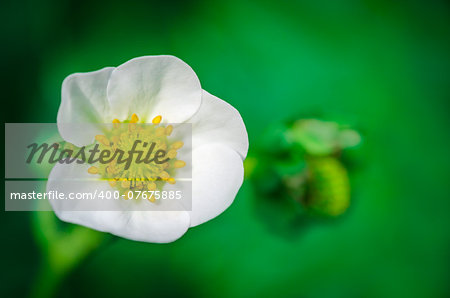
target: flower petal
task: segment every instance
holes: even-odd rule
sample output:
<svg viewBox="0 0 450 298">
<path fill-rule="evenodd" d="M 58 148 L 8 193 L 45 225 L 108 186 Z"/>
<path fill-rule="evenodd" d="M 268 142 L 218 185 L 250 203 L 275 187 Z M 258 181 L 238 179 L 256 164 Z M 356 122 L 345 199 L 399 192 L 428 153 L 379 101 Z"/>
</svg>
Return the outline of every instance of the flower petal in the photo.
<svg viewBox="0 0 450 298">
<path fill-rule="evenodd" d="M 107 118 L 109 111 L 109 104 L 106 95 L 106 90 L 109 79 L 114 67 L 108 67 L 97 71 L 84 73 L 76 73 L 69 76 L 63 81 L 62 88 L 62 99 L 57 118 L 58 128 L 62 137 L 66 140 L 78 146 L 92 144 L 94 136 L 101 131 L 94 125 L 90 125 L 90 123 L 100 123 L 111 122 Z M 82 124 L 82 128 L 76 125 L 77 124 Z"/>
<path fill-rule="evenodd" d="M 195 226 L 207 221 L 217 216 L 230 206 L 234 199 L 243 181 L 243 175 L 244 171 L 242 158 L 237 152 L 225 146 L 218 144 L 209 144 L 194 149 L 192 158 L 193 162 L 192 199 L 191 226 Z"/>
<path fill-rule="evenodd" d="M 63 209 L 64 200 L 52 200 L 51 202 L 57 216 L 62 220 L 68 222 L 82 225 L 97 230 L 109 233 L 132 240 L 159 243 L 165 243 L 174 241 L 182 236 L 189 229 L 190 220 L 188 212 L 184 211 L 68 211 Z M 57 191 L 67 195 L 70 193 L 91 193 L 103 191 L 116 191 L 103 181 L 97 181 L 97 183 L 92 183 L 92 175 L 86 172 L 90 165 L 64 164 L 57 164 L 51 171 L 47 185 L 47 192 L 52 191 Z M 80 180 L 87 181 L 81 188 L 79 182 Z"/>
<path fill-rule="evenodd" d="M 242 118 L 237 110 L 229 104 L 203 90 L 202 97 L 202 103 L 198 111 L 188 122 L 192 123 L 192 139 L 193 149 L 204 144 L 217 143 L 223 144 L 232 148 L 235 150 L 245 159 L 249 145 L 247 132 Z"/>
<path fill-rule="evenodd" d="M 145 56 L 130 60 L 116 68 L 112 74 L 107 89 L 108 98 L 113 112 L 116 117 L 120 119 L 126 119 L 134 113 L 138 114 L 141 120 L 145 122 L 151 122 L 152 118 L 159 115 L 163 116 L 163 122 L 169 123 L 180 123 L 190 118 L 198 109 L 201 103 L 201 88 L 200 83 L 194 71 L 185 63 L 181 60 L 173 56 Z"/>
</svg>

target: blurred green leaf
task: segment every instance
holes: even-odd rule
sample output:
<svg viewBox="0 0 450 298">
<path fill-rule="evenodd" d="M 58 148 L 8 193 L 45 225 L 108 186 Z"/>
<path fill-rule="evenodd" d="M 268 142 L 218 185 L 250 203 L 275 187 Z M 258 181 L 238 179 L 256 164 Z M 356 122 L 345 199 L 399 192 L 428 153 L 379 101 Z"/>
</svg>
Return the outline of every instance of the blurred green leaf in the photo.
<svg viewBox="0 0 450 298">
<path fill-rule="evenodd" d="M 106 239 L 110 239 L 111 235 L 96 231 L 82 226 L 64 223 L 59 220 L 53 212 L 42 212 L 34 212 L 33 231 L 37 242 L 43 254 L 41 271 L 38 275 L 32 295 L 34 297 L 51 297 L 55 295 L 60 282 L 93 251 L 101 245 Z"/>
</svg>

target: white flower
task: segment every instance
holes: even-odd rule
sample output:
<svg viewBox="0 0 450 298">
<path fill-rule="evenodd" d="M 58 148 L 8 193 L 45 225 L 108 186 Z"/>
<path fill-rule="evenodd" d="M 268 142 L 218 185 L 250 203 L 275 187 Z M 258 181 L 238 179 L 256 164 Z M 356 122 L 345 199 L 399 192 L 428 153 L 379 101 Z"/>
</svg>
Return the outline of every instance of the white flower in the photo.
<svg viewBox="0 0 450 298">
<path fill-rule="evenodd" d="M 183 235 L 189 228 L 205 222 L 217 216 L 231 205 L 243 181 L 243 164 L 248 148 L 248 138 L 244 123 L 238 111 L 227 103 L 203 90 L 195 73 L 186 63 L 173 56 L 146 56 L 133 59 L 115 68 L 109 67 L 93 72 L 72 74 L 64 80 L 62 88 L 62 101 L 58 112 L 57 121 L 61 135 L 65 140 L 78 146 L 93 144 L 96 135 L 101 134 L 100 124 L 133 119 L 149 123 L 192 123 L 192 209 L 177 211 L 68 211 L 55 209 L 57 216 L 64 221 L 82 225 L 129 239 L 140 241 L 163 243 L 174 241 Z M 70 179 L 92 179 L 93 176 L 87 164 L 57 164 L 51 171 L 47 185 L 47 191 L 72 192 L 90 192 L 115 189 L 105 180 L 99 177 L 97 183 L 88 183 L 75 189 Z M 90 126 L 83 131 L 65 130 L 63 123 L 82 123 Z"/>
</svg>

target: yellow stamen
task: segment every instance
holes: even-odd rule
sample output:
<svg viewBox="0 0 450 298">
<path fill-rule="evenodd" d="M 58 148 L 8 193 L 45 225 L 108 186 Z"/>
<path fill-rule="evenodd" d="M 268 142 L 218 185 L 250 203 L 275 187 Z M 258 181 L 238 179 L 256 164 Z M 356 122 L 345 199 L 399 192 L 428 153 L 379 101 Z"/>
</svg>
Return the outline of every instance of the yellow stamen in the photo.
<svg viewBox="0 0 450 298">
<path fill-rule="evenodd" d="M 129 188 L 131 184 L 131 181 L 125 180 L 123 182 L 122 180 L 121 186 L 124 188 Z"/>
<path fill-rule="evenodd" d="M 164 135 L 165 131 L 165 128 L 163 127 L 158 127 L 155 132 L 156 137 L 157 136 L 161 136 Z"/>
<path fill-rule="evenodd" d="M 169 136 L 173 134 L 174 129 L 174 125 L 162 125 L 162 116 L 158 115 L 152 119 L 153 126 L 139 126 L 139 119 L 138 115 L 133 113 L 127 120 L 123 121 L 116 119 L 112 120 L 113 129 L 95 137 L 97 143 L 110 147 L 113 152 L 119 150 L 128 151 L 137 138 L 154 141 L 156 145 L 155 149 L 167 151 L 166 157 L 173 159 L 160 165 L 132 165 L 128 168 L 121 164 L 116 163 L 116 160 L 112 160 L 105 166 L 89 168 L 88 172 L 92 174 L 100 174 L 107 181 L 110 186 L 119 189 L 125 200 L 132 199 L 135 190 L 147 190 L 152 192 L 157 190 L 166 182 L 170 184 L 175 184 L 176 180 L 170 176 L 178 169 L 186 166 L 186 162 L 180 160 L 176 160 L 177 154 L 177 150 L 185 146 L 181 140 L 173 143 L 169 140 Z M 146 197 L 151 202 L 157 202 L 154 196 Z M 121 123 L 127 123 L 126 127 Z"/>
<path fill-rule="evenodd" d="M 156 201 L 156 200 L 153 195 L 154 194 L 150 194 L 150 196 L 148 198 L 149 201 L 153 203 Z"/>
<path fill-rule="evenodd" d="M 97 167 L 93 166 L 92 166 L 88 169 L 88 173 L 93 174 L 97 174 L 99 173 L 99 169 Z"/>
<path fill-rule="evenodd" d="M 159 175 L 163 180 L 165 180 L 169 178 L 170 176 L 166 171 L 162 171 Z"/>
<path fill-rule="evenodd" d="M 114 167 L 111 165 L 106 168 L 106 172 L 109 174 L 113 174 L 114 172 Z"/>
<path fill-rule="evenodd" d="M 139 120 L 138 116 L 134 113 L 131 118 L 130 123 L 137 123 Z"/>
<path fill-rule="evenodd" d="M 156 190 L 156 186 L 157 187 L 155 183 L 153 182 L 149 182 L 147 187 L 149 191 L 153 191 Z"/>
<path fill-rule="evenodd" d="M 174 167 L 177 168 L 183 168 L 186 164 L 187 163 L 181 160 L 178 160 L 174 162 Z"/>
<path fill-rule="evenodd" d="M 176 149 L 181 149 L 179 148 L 183 147 L 184 143 L 182 141 L 178 141 L 174 143 L 171 145 L 171 148 Z"/>
<path fill-rule="evenodd" d="M 118 144 L 120 140 L 119 136 L 116 135 L 111 137 L 111 141 L 116 144 Z"/>
<path fill-rule="evenodd" d="M 110 142 L 106 136 L 102 135 L 96 135 L 95 138 L 97 141 L 106 146 L 110 146 Z"/>
<path fill-rule="evenodd" d="M 146 178 L 146 180 L 150 181 L 154 181 L 157 179 L 151 175 L 146 175 L 147 180 Z"/>
<path fill-rule="evenodd" d="M 167 144 L 165 142 L 161 141 L 157 141 L 157 147 L 159 147 L 161 149 L 166 150 L 167 148 Z M 164 130 L 163 131 L 164 133 Z"/>
<path fill-rule="evenodd" d="M 167 154 L 167 156 L 171 159 L 175 158 L 177 155 L 177 151 L 172 149 L 173 150 L 169 150 Z"/>
<path fill-rule="evenodd" d="M 163 116 L 159 115 L 155 117 L 154 117 L 152 121 L 153 124 L 159 124 L 161 122 L 162 118 L 162 117 Z"/>
<path fill-rule="evenodd" d="M 170 136 L 173 130 L 173 126 L 172 125 L 168 125 L 165 130 L 165 134 L 168 136 Z"/>
<path fill-rule="evenodd" d="M 119 127 L 121 122 L 119 121 L 121 120 L 115 119 L 112 121 L 113 125 L 114 128 L 118 128 Z"/>
</svg>

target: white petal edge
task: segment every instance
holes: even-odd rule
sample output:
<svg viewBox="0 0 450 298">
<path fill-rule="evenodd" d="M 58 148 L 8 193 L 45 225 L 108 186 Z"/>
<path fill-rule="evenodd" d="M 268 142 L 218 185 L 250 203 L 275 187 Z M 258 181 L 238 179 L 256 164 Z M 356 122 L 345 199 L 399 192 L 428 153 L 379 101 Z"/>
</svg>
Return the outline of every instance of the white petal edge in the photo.
<svg viewBox="0 0 450 298">
<path fill-rule="evenodd" d="M 189 213 L 185 211 L 75 211 L 62 211 L 55 205 L 62 202 L 52 202 L 52 206 L 54 206 L 56 215 L 62 220 L 66 222 L 82 225 L 99 231 L 106 232 L 131 240 L 156 243 L 167 243 L 175 241 L 183 235 L 189 227 L 190 223 Z M 50 173 L 47 185 L 47 192 L 52 190 L 65 193 L 66 195 L 71 192 L 78 193 L 92 193 L 104 190 L 115 191 L 105 181 L 97 181 L 97 183 L 88 183 L 81 189 L 78 183 L 75 189 L 73 181 L 79 179 L 92 180 L 92 175 L 86 172 L 90 165 L 66 164 L 56 164 Z"/>
<path fill-rule="evenodd" d="M 181 123 L 190 118 L 199 109 L 201 102 L 201 88 L 200 83 L 195 73 L 190 66 L 176 56 L 145 56 L 132 59 L 117 67 L 112 74 L 107 89 L 107 95 L 114 116 L 119 119 L 126 119 L 135 113 L 145 122 L 151 122 L 152 118 L 159 115 L 163 116 L 163 122 L 168 123 Z"/>
<path fill-rule="evenodd" d="M 241 116 L 235 108 L 226 102 L 215 96 L 203 90 L 202 93 L 202 103 L 198 111 L 188 122 L 192 123 L 192 140 L 193 148 L 206 144 L 217 143 L 225 145 L 235 150 L 245 159 L 249 146 L 248 137 L 245 125 Z"/>
<path fill-rule="evenodd" d="M 57 117 L 58 129 L 62 137 L 67 141 L 79 146 L 87 145 L 92 143 L 96 134 L 102 132 L 95 123 L 111 123 L 108 118 L 109 110 L 109 104 L 106 94 L 108 82 L 114 69 L 113 67 L 108 67 L 97 71 L 82 73 L 75 73 L 65 78 L 62 85 L 62 98 Z"/>
<path fill-rule="evenodd" d="M 211 144 L 209 145 L 204 145 L 194 149 L 192 155 L 193 164 L 192 181 L 192 210 L 190 211 L 191 221 L 191 227 L 198 225 L 214 218 L 227 209 L 233 202 L 243 182 L 243 177 L 244 171 L 242 158 L 237 152 L 230 148 L 219 144 Z"/>
</svg>

